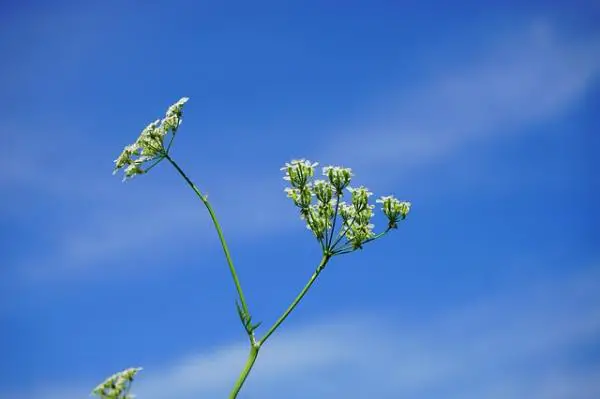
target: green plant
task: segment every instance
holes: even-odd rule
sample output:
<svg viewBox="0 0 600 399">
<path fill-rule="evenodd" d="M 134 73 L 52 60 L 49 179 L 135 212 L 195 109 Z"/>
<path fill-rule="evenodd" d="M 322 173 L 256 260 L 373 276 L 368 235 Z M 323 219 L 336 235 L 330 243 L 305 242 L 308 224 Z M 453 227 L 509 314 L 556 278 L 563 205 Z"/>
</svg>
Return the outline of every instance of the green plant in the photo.
<svg viewBox="0 0 600 399">
<path fill-rule="evenodd" d="M 375 235 L 372 222 L 374 205 L 369 204 L 370 191 L 362 186 L 355 188 L 349 187 L 353 174 L 350 168 L 327 166 L 322 169 L 324 179 L 314 179 L 316 163 L 305 160 L 293 160 L 283 166 L 284 178 L 291 185 L 284 190 L 298 209 L 301 218 L 320 244 L 322 256 L 314 272 L 304 287 L 287 308 L 261 338 L 257 338 L 257 329 L 261 323 L 254 323 L 223 233 L 215 213 L 207 198 L 173 159 L 170 153 L 173 142 L 183 117 L 183 107 L 189 98 L 183 98 L 167 109 L 165 117 L 149 124 L 133 144 L 126 146 L 115 162 L 114 174 L 122 168 L 125 180 L 147 173 L 164 159 L 171 164 L 204 205 L 209 213 L 219 238 L 238 296 L 236 302 L 238 314 L 249 341 L 249 354 L 246 364 L 228 397 L 236 398 L 254 365 L 260 350 L 271 336 L 297 306 L 333 257 L 350 253 L 396 229 L 400 221 L 405 219 L 410 210 L 411 203 L 397 200 L 394 196 L 385 196 L 375 201 L 382 204 L 381 210 L 387 218 L 387 228 Z M 128 369 L 111 377 L 92 392 L 103 399 L 130 399 L 129 388 L 134 376 L 141 369 Z M 350 195 L 349 203 L 342 201 L 346 190 Z"/>
</svg>

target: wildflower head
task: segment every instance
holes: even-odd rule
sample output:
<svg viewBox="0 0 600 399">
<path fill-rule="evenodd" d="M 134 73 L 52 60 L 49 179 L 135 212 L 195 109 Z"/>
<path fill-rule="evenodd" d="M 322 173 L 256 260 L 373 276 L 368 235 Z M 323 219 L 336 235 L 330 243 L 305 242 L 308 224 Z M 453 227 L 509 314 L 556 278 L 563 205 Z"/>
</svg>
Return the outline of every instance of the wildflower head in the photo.
<svg viewBox="0 0 600 399">
<path fill-rule="evenodd" d="M 373 193 L 367 190 L 365 187 L 361 186 L 362 187 L 354 188 L 348 187 L 348 191 L 350 191 L 352 196 L 352 203 L 357 210 L 359 210 L 366 206 L 368 202 L 368 199 Z"/>
<path fill-rule="evenodd" d="M 382 204 L 382 209 L 383 213 L 387 216 L 389 222 L 388 224 L 389 228 L 397 228 L 397 224 L 400 220 L 404 220 L 408 214 L 411 207 L 411 203 L 407 201 L 400 201 L 393 196 L 383 196 L 379 199 L 375 201 Z"/>
<path fill-rule="evenodd" d="M 173 136 L 182 122 L 183 111 L 183 107 L 185 103 L 190 99 L 186 97 L 184 97 L 169 107 L 163 120 L 163 126 L 166 131 L 171 131 Z"/>
<path fill-rule="evenodd" d="M 314 169 L 319 163 L 311 163 L 310 161 L 303 159 L 298 160 L 292 160 L 290 163 L 286 163 L 284 167 L 280 168 L 285 172 L 284 180 L 290 181 L 293 188 L 301 188 L 308 184 L 309 180 L 314 176 Z"/>
<path fill-rule="evenodd" d="M 295 205 L 301 209 L 305 209 L 309 207 L 312 202 L 312 198 L 314 194 L 309 185 L 306 185 L 301 188 L 286 188 L 285 191 L 288 197 L 292 199 Z"/>
<path fill-rule="evenodd" d="M 290 182 L 291 187 L 285 188 L 287 195 L 300 210 L 301 219 L 305 220 L 309 231 L 310 229 L 319 241 L 325 239 L 327 231 L 332 225 L 334 214 L 334 206 L 336 202 L 333 198 L 333 194 L 335 189 L 328 181 L 320 180 L 312 181 L 314 174 L 314 169 L 319 163 L 313 163 L 304 159 L 299 160 L 293 160 L 285 165 L 281 170 L 285 171 L 284 179 Z"/>
<path fill-rule="evenodd" d="M 327 179 L 318 179 L 313 181 L 315 163 L 302 159 L 292 161 L 281 168 L 285 173 L 284 179 L 290 182 L 291 187 L 284 188 L 287 195 L 300 210 L 300 218 L 306 222 L 307 229 L 311 230 L 326 252 L 331 254 L 346 253 L 361 248 L 364 243 L 376 239 L 386 232 L 376 235 L 373 231 L 374 226 L 372 222 L 374 205 L 369 204 L 369 198 L 374 194 L 363 186 L 355 188 L 349 186 L 353 174 L 350 168 L 345 168 L 337 166 L 328 166 L 323 168 L 323 174 Z M 401 202 L 392 197 L 383 197 L 378 202 L 384 201 L 384 213 L 388 218 L 390 228 L 395 227 L 398 220 L 406 217 L 411 204 L 407 202 Z M 341 201 L 346 188 L 351 197 L 348 203 Z M 339 226 L 338 235 L 334 240 L 335 228 Z M 335 224 L 338 217 L 342 219 L 340 224 Z M 344 238 L 346 242 L 339 242 Z"/>
<path fill-rule="evenodd" d="M 115 162 L 114 175 L 119 169 L 124 169 L 124 180 L 146 172 L 163 158 L 167 153 L 170 147 L 164 145 L 165 137 L 171 132 L 171 141 L 182 121 L 183 112 L 182 109 L 184 104 L 188 101 L 188 97 L 184 97 L 168 108 L 165 118 L 156 120 L 148 125 L 140 134 L 138 138 L 133 144 L 126 146 Z M 149 167 L 143 168 L 150 163 L 154 163 Z"/>
<path fill-rule="evenodd" d="M 363 243 L 374 236 L 373 230 L 374 226 L 371 222 L 373 215 L 373 210 L 374 206 L 366 203 L 360 207 L 358 207 L 354 204 L 340 203 L 340 214 L 342 218 L 345 232 L 346 239 L 353 249 L 357 249 L 362 248 Z"/>
<path fill-rule="evenodd" d="M 324 180 L 316 180 L 314 183 L 314 192 L 317 199 L 318 200 L 323 203 L 328 203 L 332 200 L 334 188 L 332 184 Z"/>
<path fill-rule="evenodd" d="M 305 220 L 307 229 L 311 230 L 317 239 L 318 240 L 323 240 L 325 236 L 329 223 L 327 219 L 321 216 L 319 209 L 316 205 L 312 205 L 304 210 L 302 210 L 300 215 L 301 219 Z"/>
<path fill-rule="evenodd" d="M 107 379 L 93 390 L 91 394 L 103 399 L 132 399 L 134 396 L 128 393 L 132 382 L 136 374 L 143 369 L 139 368 L 129 368 L 113 375 Z"/>
<path fill-rule="evenodd" d="M 349 184 L 353 175 L 350 168 L 345 168 L 337 166 L 327 166 L 323 168 L 323 175 L 327 176 L 331 185 L 335 188 L 337 194 L 341 195 L 343 191 Z"/>
</svg>

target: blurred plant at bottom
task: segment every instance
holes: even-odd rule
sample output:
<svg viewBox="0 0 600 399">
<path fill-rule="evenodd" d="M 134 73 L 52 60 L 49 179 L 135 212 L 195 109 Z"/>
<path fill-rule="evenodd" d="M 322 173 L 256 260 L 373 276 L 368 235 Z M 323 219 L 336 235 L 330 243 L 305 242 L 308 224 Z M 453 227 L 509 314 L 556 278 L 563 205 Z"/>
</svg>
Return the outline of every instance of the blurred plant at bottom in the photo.
<svg viewBox="0 0 600 399">
<path fill-rule="evenodd" d="M 107 379 L 95 388 L 92 393 L 102 399 L 133 399 L 135 395 L 129 394 L 129 391 L 134 378 L 137 373 L 143 369 L 141 368 L 130 368 L 117 373 L 116 373 Z"/>
</svg>

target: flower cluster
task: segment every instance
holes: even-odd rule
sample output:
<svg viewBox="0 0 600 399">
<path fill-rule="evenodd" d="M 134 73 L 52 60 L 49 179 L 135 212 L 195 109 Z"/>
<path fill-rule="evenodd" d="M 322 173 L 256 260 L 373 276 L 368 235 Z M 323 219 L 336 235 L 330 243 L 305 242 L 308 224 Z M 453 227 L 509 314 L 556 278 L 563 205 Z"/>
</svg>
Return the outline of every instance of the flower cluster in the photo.
<svg viewBox="0 0 600 399">
<path fill-rule="evenodd" d="M 129 368 L 113 375 L 95 388 L 91 393 L 103 399 L 132 399 L 134 396 L 128 393 L 135 375 L 142 369 L 140 368 Z"/>
<path fill-rule="evenodd" d="M 361 248 L 363 243 L 374 236 L 373 229 L 374 225 L 370 222 L 373 215 L 373 211 L 374 205 L 368 204 L 368 199 L 373 193 L 366 188 L 362 186 L 358 188 L 347 187 L 351 194 L 351 204 L 342 203 L 340 211 L 344 224 L 346 238 L 351 245 L 353 249 Z"/>
<path fill-rule="evenodd" d="M 143 130 L 138 138 L 133 144 L 126 146 L 115 162 L 114 174 L 120 169 L 124 168 L 124 180 L 146 172 L 152 167 L 162 160 L 169 150 L 170 142 L 166 149 L 164 143 L 165 136 L 171 133 L 171 143 L 182 121 L 183 111 L 183 105 L 188 101 L 188 97 L 183 97 L 177 102 L 169 107 L 166 113 L 165 118 L 157 120 L 151 123 Z M 142 165 L 155 161 L 150 167 L 144 169 Z"/>
<path fill-rule="evenodd" d="M 335 189 L 337 194 L 342 194 L 344 188 L 348 187 L 349 184 L 353 175 L 350 168 L 346 168 L 335 166 L 328 166 L 323 168 L 323 175 L 327 176 L 330 182 Z"/>
<path fill-rule="evenodd" d="M 383 196 L 379 199 L 375 201 L 382 204 L 382 209 L 383 213 L 387 216 L 389 222 L 388 225 L 389 228 L 397 228 L 397 224 L 400 220 L 404 220 L 409 212 L 410 211 L 411 203 L 406 201 L 400 201 L 392 196 Z"/>
<path fill-rule="evenodd" d="M 345 238 L 347 247 L 339 251 L 360 249 L 365 242 L 374 239 L 375 235 L 373 231 L 374 226 L 371 222 L 374 206 L 369 204 L 369 198 L 373 193 L 363 186 L 356 188 L 349 187 L 353 175 L 351 169 L 337 166 L 328 166 L 323 168 L 322 173 L 328 180 L 318 180 L 312 181 L 317 164 L 304 159 L 291 161 L 281 168 L 285 173 L 284 179 L 290 182 L 291 187 L 285 189 L 287 195 L 300 210 L 300 217 L 307 222 L 307 227 L 326 248 L 336 253 L 334 246 L 339 242 L 341 238 Z M 405 218 L 410 208 L 410 203 L 399 201 L 391 196 L 381 198 L 378 202 L 383 202 L 383 212 L 389 218 L 388 230 L 396 227 L 399 220 Z M 335 226 L 335 219 L 339 213 L 343 222 L 339 234 L 339 239 L 333 243 L 333 230 Z M 350 203 L 340 201 L 346 189 L 351 193 Z"/>
</svg>

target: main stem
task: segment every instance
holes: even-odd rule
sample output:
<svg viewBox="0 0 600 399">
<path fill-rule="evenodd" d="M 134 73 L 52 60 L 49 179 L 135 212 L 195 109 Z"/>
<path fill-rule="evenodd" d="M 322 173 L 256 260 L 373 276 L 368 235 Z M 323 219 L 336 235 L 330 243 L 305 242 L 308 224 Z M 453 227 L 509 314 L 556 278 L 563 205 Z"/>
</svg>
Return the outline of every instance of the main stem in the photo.
<svg viewBox="0 0 600 399">
<path fill-rule="evenodd" d="M 260 345 L 254 343 L 251 347 L 249 355 L 246 364 L 234 386 L 230 394 L 229 399 L 235 399 L 240 391 L 250 372 L 256 360 L 258 353 L 260 349 Z"/>
<path fill-rule="evenodd" d="M 198 188 L 188 177 L 173 159 L 167 154 L 163 155 L 174 167 L 201 200 L 207 209 L 217 232 L 229 267 L 230 272 L 235 284 L 242 308 L 247 315 L 249 313 L 247 305 L 233 262 L 220 225 L 212 208 L 206 197 L 201 192 Z"/>
<path fill-rule="evenodd" d="M 309 290 L 316 280 L 319 275 L 325 267 L 332 255 L 324 255 L 312 276 L 301 291 L 286 310 L 266 333 L 264 337 L 255 343 L 253 343 L 245 366 L 237 380 L 229 397 L 231 399 L 235 399 L 247 378 L 256 360 L 259 350 L 266 341 L 285 320 L 296 307 Z"/>
</svg>

